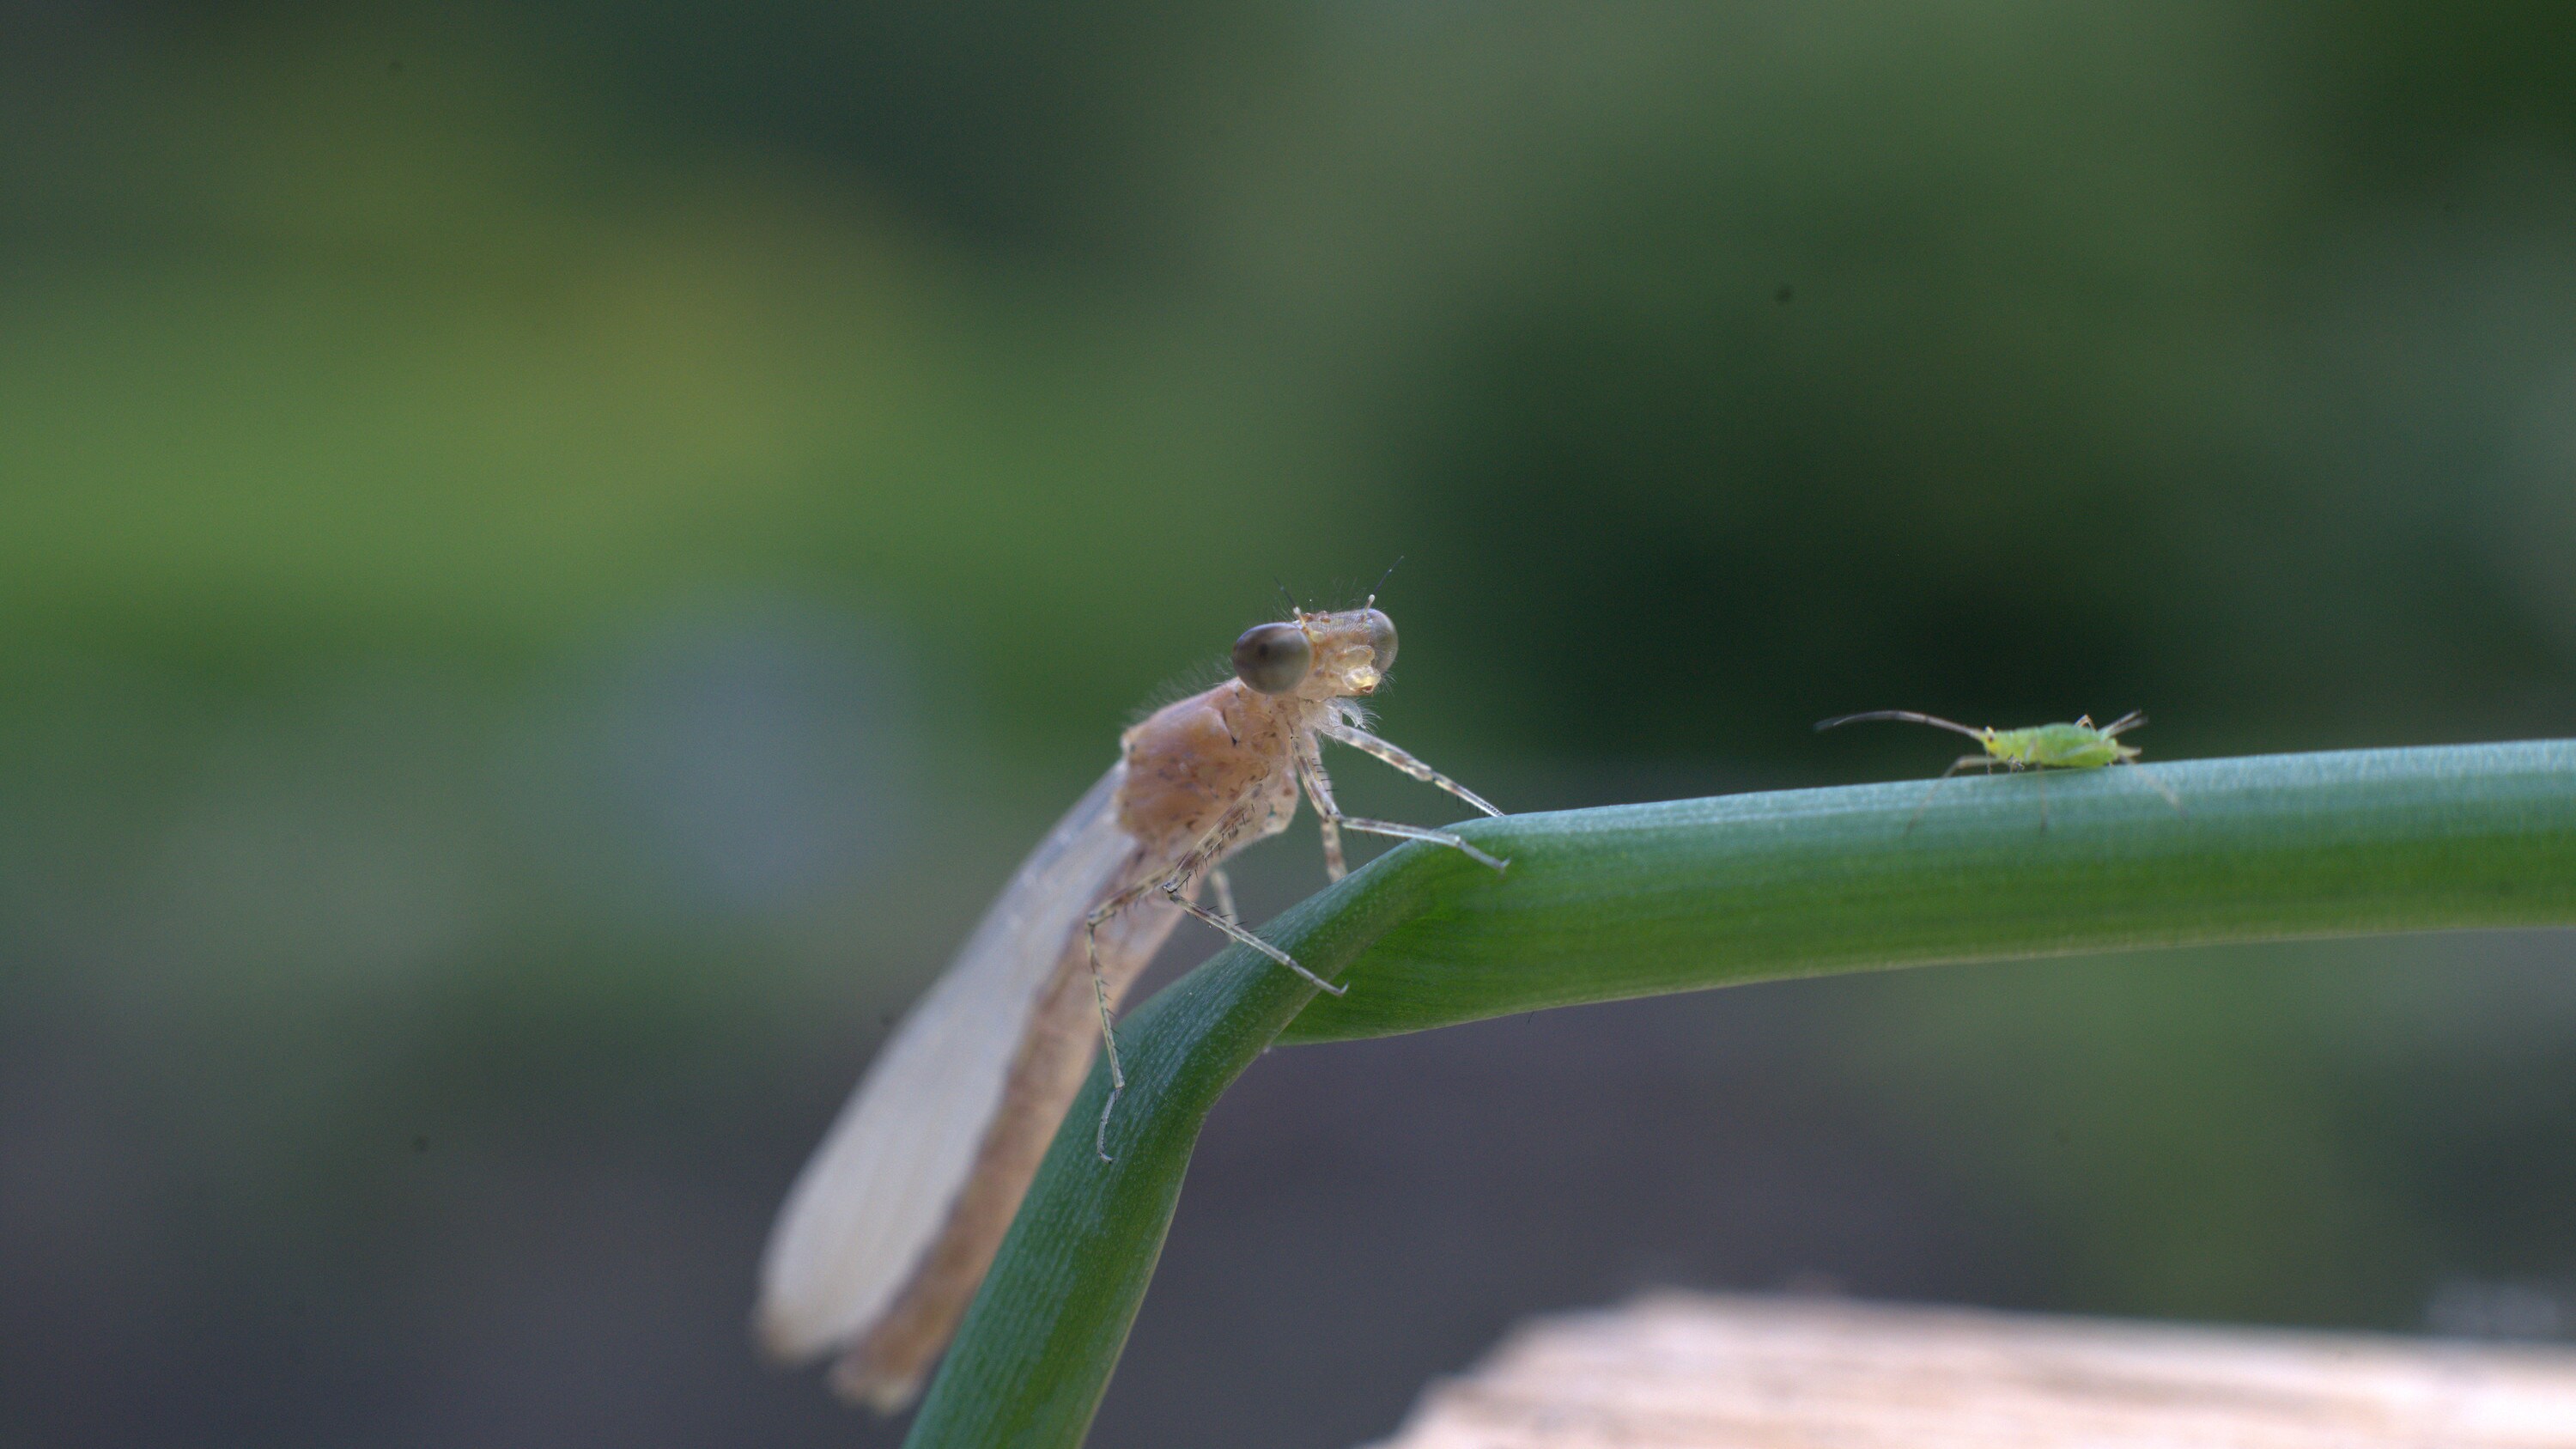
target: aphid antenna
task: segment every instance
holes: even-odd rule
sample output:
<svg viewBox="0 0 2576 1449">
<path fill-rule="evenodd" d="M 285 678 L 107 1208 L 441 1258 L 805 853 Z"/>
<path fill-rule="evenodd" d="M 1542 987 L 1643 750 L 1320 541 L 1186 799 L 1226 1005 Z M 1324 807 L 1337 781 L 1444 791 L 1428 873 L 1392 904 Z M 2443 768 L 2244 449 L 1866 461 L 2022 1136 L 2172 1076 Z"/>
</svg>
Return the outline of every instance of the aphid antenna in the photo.
<svg viewBox="0 0 2576 1449">
<path fill-rule="evenodd" d="M 2134 710 L 2100 729 L 2105 737 L 2115 737 L 2123 732 L 2144 726 L 2148 721 L 2143 712 Z"/>
<path fill-rule="evenodd" d="M 1885 720 L 1917 723 L 1941 728 L 1981 741 L 1985 738 L 1983 732 L 1950 720 L 1918 712 L 1899 710 L 1883 710 L 1858 713 L 1822 720 L 1814 727 L 1819 732 L 1855 722 Z"/>
<path fill-rule="evenodd" d="M 1274 579 L 1283 600 L 1290 609 L 1293 617 L 1303 619 L 1304 612 L 1282 578 L 1274 574 Z"/>
</svg>

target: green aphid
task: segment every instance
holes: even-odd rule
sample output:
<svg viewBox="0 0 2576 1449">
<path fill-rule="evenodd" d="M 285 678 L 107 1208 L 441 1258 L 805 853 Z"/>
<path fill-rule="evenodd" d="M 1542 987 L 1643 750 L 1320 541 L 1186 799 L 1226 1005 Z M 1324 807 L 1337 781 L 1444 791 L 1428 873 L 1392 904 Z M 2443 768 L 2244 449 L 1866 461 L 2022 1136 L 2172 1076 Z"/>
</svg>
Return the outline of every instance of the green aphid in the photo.
<svg viewBox="0 0 2576 1449">
<path fill-rule="evenodd" d="M 2144 713 L 2134 711 L 2105 726 L 2094 726 L 2088 715 L 2073 723 L 2055 723 L 2016 729 L 1974 728 L 1918 712 L 1885 709 L 1828 719 L 1815 726 L 1819 731 L 1858 721 L 1889 720 L 1918 723 L 1949 730 L 1977 741 L 1984 753 L 1959 757 L 1933 784 L 1906 827 L 1908 832 L 1919 822 L 1941 784 L 1962 770 L 1971 768 L 2045 771 L 2055 769 L 2086 770 L 2134 764 L 2141 752 L 2115 738 L 2146 723 Z M 2179 814 L 2184 812 L 2180 801 L 2170 789 L 2141 768 L 2140 774 Z M 2048 817 L 2043 773 L 2040 788 L 2041 829 L 2047 829 Z"/>
</svg>

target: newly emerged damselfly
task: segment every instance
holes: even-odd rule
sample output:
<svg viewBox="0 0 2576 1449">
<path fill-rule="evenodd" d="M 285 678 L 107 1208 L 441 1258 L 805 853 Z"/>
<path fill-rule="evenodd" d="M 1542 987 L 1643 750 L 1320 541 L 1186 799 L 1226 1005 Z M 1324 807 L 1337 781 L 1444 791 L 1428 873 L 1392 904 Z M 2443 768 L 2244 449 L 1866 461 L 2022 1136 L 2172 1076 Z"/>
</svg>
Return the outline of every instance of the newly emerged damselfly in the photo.
<svg viewBox="0 0 2576 1449">
<path fill-rule="evenodd" d="M 1327 874 L 1343 875 L 1342 829 L 1439 843 L 1499 870 L 1505 864 L 1448 832 L 1344 815 L 1335 802 L 1320 754 L 1323 739 L 1353 746 L 1492 815 L 1498 810 L 1366 728 L 1357 700 L 1378 691 L 1397 654 L 1396 629 L 1372 598 L 1359 609 L 1294 615 L 1247 630 L 1233 646 L 1234 678 L 1156 711 L 1124 734 L 1119 760 L 1036 848 L 943 975 L 889 1038 L 789 1194 L 762 1261 L 757 1329 L 771 1352 L 792 1362 L 835 1352 L 834 1387 L 886 1411 L 903 1406 L 955 1331 L 1088 1070 L 1098 1043 L 1107 1042 L 1113 1089 L 1094 1136 L 1104 1160 L 1124 1072 L 1116 1048 L 1112 1009 L 1182 916 L 1194 917 L 1336 995 L 1339 991 L 1237 921 L 1222 863 L 1241 848 L 1286 829 L 1302 792 L 1318 812 Z M 1203 881 L 1216 896 L 1213 910 L 1198 899 Z"/>
</svg>

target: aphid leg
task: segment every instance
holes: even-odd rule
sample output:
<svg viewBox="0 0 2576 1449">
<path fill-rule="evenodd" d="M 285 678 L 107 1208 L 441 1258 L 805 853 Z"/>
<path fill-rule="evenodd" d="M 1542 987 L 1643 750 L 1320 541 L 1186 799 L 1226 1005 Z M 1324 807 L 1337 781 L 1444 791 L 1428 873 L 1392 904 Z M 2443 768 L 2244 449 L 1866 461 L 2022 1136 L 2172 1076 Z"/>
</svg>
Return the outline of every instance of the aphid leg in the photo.
<svg viewBox="0 0 2576 1449">
<path fill-rule="evenodd" d="M 2049 817 L 2046 787 L 2047 769 L 2036 770 L 2037 787 L 2040 811 L 2040 831 L 2044 833 L 2049 829 Z"/>
<path fill-rule="evenodd" d="M 1461 785 L 1388 741 L 1352 726 L 1328 722 L 1317 726 L 1317 733 L 1363 751 L 1416 779 L 1440 788 L 1488 816 L 1501 816 L 1503 812 Z"/>
<path fill-rule="evenodd" d="M 1228 876 L 1222 868 L 1213 868 L 1208 873 L 1207 880 L 1217 899 L 1217 911 L 1227 919 L 1240 923 L 1240 914 L 1235 904 Z"/>
<path fill-rule="evenodd" d="M 2140 778 L 2145 780 L 2159 793 L 2178 815 L 2187 815 L 2185 808 L 2176 793 L 2157 778 L 2153 772 L 2131 760 L 2122 760 L 2118 762 L 2134 769 Z"/>
<path fill-rule="evenodd" d="M 1907 824 L 1903 833 L 1908 834 L 1918 825 L 1941 786 L 1963 769 L 1980 768 L 1990 772 L 1998 762 L 1991 756 L 1980 754 L 1961 756 L 1928 788 Z"/>
</svg>

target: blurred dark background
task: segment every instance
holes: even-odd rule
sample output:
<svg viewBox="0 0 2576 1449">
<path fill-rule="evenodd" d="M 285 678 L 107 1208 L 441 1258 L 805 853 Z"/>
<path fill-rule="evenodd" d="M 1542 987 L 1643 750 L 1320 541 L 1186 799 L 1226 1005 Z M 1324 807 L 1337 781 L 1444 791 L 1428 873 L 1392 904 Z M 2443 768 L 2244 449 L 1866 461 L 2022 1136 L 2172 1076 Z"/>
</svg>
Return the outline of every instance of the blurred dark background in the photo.
<svg viewBox="0 0 2576 1449">
<path fill-rule="evenodd" d="M 755 1360 L 745 1334 L 752 1266 L 777 1198 L 889 1023 L 1145 701 L 1281 603 L 1348 603 L 1380 578 L 1406 643 L 1387 732 L 1514 809 L 1931 773 L 1955 751 L 1923 732 L 1809 733 L 1822 714 L 1901 705 L 1999 725 L 2148 708 L 2150 757 L 2566 734 L 2576 682 L 2576 11 L 2557 5 L 1288 4 L 178 5 L 5 0 L 0 40 L 0 1438 L 53 1445 L 888 1444 L 898 1435 Z M 1461 1366 L 1517 1316 L 1674 1281 L 2243 1321 L 2548 1338 L 2576 1331 L 2576 950 L 2539 933 L 2015 964 L 1775 986 L 1272 1055 L 1218 1111 L 1096 1443 L 1335 1446 L 1387 1432 L 1425 1376 Z M 1304 830 L 1245 859 L 1246 906 L 1266 915 L 1321 882 Z M 1376 814 L 1447 819 L 1440 797 L 1355 761 L 1344 797 Z"/>
</svg>

